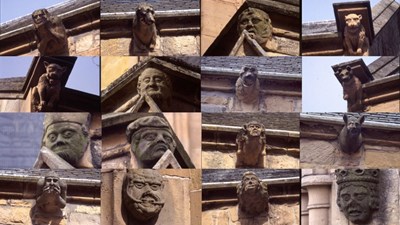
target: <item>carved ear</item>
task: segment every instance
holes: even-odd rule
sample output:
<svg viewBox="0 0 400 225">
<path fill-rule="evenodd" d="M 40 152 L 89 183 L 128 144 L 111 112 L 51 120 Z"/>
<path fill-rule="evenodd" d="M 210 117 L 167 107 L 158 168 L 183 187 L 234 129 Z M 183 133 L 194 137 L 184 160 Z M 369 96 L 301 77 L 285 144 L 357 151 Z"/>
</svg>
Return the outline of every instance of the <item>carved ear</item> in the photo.
<svg viewBox="0 0 400 225">
<path fill-rule="evenodd" d="M 61 66 L 61 71 L 62 73 L 66 72 L 67 68 L 66 66 L 62 67 Z"/>
<path fill-rule="evenodd" d="M 345 114 L 343 115 L 343 119 L 345 123 L 346 125 L 348 120 L 347 114 Z"/>
<path fill-rule="evenodd" d="M 358 120 L 361 125 L 364 121 L 365 119 L 365 118 L 364 114 L 363 116 L 362 114 L 361 116 Z"/>
<path fill-rule="evenodd" d="M 348 66 L 345 68 L 349 71 L 351 71 L 353 69 L 349 66 Z"/>
<path fill-rule="evenodd" d="M 50 63 L 49 63 L 46 61 L 44 61 L 44 66 L 47 68 L 48 67 Z"/>
<path fill-rule="evenodd" d="M 360 21 L 362 19 L 362 15 L 360 14 L 358 16 Z"/>
</svg>

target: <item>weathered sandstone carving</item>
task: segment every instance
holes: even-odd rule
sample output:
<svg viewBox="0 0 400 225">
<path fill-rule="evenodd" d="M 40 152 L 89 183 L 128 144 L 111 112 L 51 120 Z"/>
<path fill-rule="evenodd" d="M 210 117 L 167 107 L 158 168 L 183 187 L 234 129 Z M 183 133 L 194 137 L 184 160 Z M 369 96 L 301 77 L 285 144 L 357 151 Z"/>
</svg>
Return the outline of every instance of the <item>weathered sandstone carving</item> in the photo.
<svg viewBox="0 0 400 225">
<path fill-rule="evenodd" d="M 355 112 L 360 111 L 363 109 L 362 98 L 362 84 L 359 78 L 353 74 L 352 70 L 350 66 L 345 67 L 344 69 L 340 68 L 334 73 L 338 76 L 339 76 L 343 87 L 343 99 L 348 101 L 347 102 L 347 108 L 348 112 Z"/>
<path fill-rule="evenodd" d="M 267 184 L 259 179 L 254 172 L 248 171 L 243 174 L 241 183 L 237 187 L 237 192 L 239 204 L 239 209 L 248 216 L 256 216 L 260 214 L 268 211 L 268 204 L 269 198 Z"/>
<path fill-rule="evenodd" d="M 237 29 L 240 35 L 245 29 L 249 33 L 250 37 L 256 40 L 259 45 L 265 50 L 272 50 L 277 48 L 276 44 L 272 36 L 273 30 L 270 17 L 267 13 L 259 9 L 250 7 L 241 13 L 238 18 Z"/>
<path fill-rule="evenodd" d="M 345 16 L 346 25 L 344 29 L 344 55 L 349 56 L 355 56 L 353 55 L 362 56 L 369 56 L 369 40 L 366 35 L 364 26 L 361 24 L 362 14 L 358 15 L 352 13 Z"/>
<path fill-rule="evenodd" d="M 170 111 L 171 106 L 172 94 L 172 83 L 168 75 L 158 69 L 154 68 L 147 68 L 138 76 L 137 91 L 138 95 L 135 96 L 115 111 L 118 112 L 136 112 L 143 107 L 143 102 L 146 101 L 150 108 L 149 111 L 154 111 L 153 107 L 163 111 Z M 152 107 L 153 102 L 156 106 Z"/>
<path fill-rule="evenodd" d="M 163 197 L 164 182 L 162 177 L 157 170 L 145 169 L 136 169 L 134 170 L 129 170 L 124 181 L 122 193 L 122 197 L 123 203 L 129 215 L 128 214 L 129 221 L 136 221 L 140 222 L 155 221 L 157 220 L 158 216 L 164 205 L 164 195 Z"/>
<path fill-rule="evenodd" d="M 363 123 L 365 118 L 364 115 L 363 115 L 358 118 L 344 114 L 343 119 L 345 123 L 345 125 L 341 131 L 339 137 L 339 141 L 340 147 L 342 152 L 349 154 L 351 154 L 357 152 L 360 148 L 363 142 L 362 133 L 361 135 L 362 127 L 361 128 L 362 124 Z"/>
<path fill-rule="evenodd" d="M 66 70 L 66 68 L 54 63 L 49 63 L 44 60 L 44 65 L 46 68 L 46 73 L 42 74 L 39 79 L 37 86 L 34 87 L 32 91 L 33 110 L 39 112 L 48 111 L 52 111 L 58 102 L 60 96 L 61 88 L 62 88 L 61 81 L 63 74 Z"/>
<path fill-rule="evenodd" d="M 337 179 L 338 188 L 337 193 L 337 204 L 340 209 L 348 220 L 355 224 L 366 224 L 370 222 L 373 212 L 379 210 L 379 193 L 378 189 L 379 177 L 379 169 L 337 169 L 335 172 Z"/>
<path fill-rule="evenodd" d="M 236 106 L 236 111 L 258 111 L 259 107 L 259 103 L 260 83 L 258 77 L 258 71 L 256 67 L 250 66 L 246 66 L 242 67 L 241 71 L 235 85 L 237 101 Z"/>
<path fill-rule="evenodd" d="M 77 168 L 77 165 L 86 150 L 89 143 L 88 120 L 88 113 L 52 113 L 50 114 L 46 114 L 44 124 L 44 135 L 42 141 L 42 145 L 46 147 L 55 153 L 68 163 Z"/>
<path fill-rule="evenodd" d="M 264 161 L 263 157 L 265 149 L 266 142 L 265 129 L 264 125 L 255 121 L 253 121 L 243 125 L 243 128 L 239 132 L 236 139 L 237 147 L 238 145 L 236 167 L 256 167 L 263 168 L 263 161 Z"/>
<path fill-rule="evenodd" d="M 176 143 L 174 139 L 171 131 L 167 121 L 161 117 L 155 116 L 146 116 L 138 119 L 129 124 L 126 131 L 128 142 L 131 143 L 131 150 L 137 161 L 140 168 L 152 168 L 157 162 L 164 154 L 168 149 L 173 153 L 176 148 Z"/>
<path fill-rule="evenodd" d="M 67 36 L 66 30 L 60 18 L 54 15 L 52 15 L 45 9 L 38 9 L 40 10 L 35 10 L 32 14 L 33 23 L 35 28 L 35 36 L 37 43 L 37 47 L 41 56 L 47 55 L 48 56 L 65 55 L 69 55 Z"/>
<path fill-rule="evenodd" d="M 155 15 L 152 5 L 145 3 L 140 3 L 136 9 L 136 14 L 133 20 L 133 35 L 134 51 L 150 51 L 154 50 L 158 36 L 157 37 L 157 32 L 154 15 Z"/>
<path fill-rule="evenodd" d="M 33 225 L 50 224 L 57 224 L 63 217 L 63 213 L 62 209 L 66 206 L 66 198 L 67 186 L 59 177 L 55 172 L 51 171 L 43 178 L 39 179 L 37 185 L 36 196 L 36 200 L 35 204 L 32 208 L 30 214 Z"/>
</svg>

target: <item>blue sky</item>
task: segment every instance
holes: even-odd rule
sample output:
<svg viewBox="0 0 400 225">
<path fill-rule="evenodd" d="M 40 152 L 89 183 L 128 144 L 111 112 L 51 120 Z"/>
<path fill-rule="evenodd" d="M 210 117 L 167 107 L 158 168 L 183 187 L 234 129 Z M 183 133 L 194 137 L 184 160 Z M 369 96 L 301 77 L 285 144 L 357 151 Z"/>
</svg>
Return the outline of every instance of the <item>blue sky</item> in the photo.
<svg viewBox="0 0 400 225">
<path fill-rule="evenodd" d="M 347 0 L 302 0 L 302 23 L 307 22 L 317 21 L 330 20 L 335 20 L 334 12 L 332 3 L 343 2 L 353 2 L 356 0 L 345 1 Z M 371 9 L 381 0 L 370 0 Z"/>
<path fill-rule="evenodd" d="M 340 112 L 347 111 L 347 101 L 343 100 L 342 87 L 334 75 L 331 66 L 339 63 L 346 62 L 357 59 L 360 59 L 360 57 L 330 57 L 326 56 L 322 57 L 306 57 L 302 56 L 302 112 Z M 364 62 L 367 66 L 380 57 L 361 57 Z"/>
<path fill-rule="evenodd" d="M 0 14 L 0 23 L 1 23 L 14 19 L 18 17 L 24 16 L 29 14 L 30 15 L 34 10 L 42 8 L 47 8 L 61 2 L 67 2 L 64 0 L 0 0 L 1 1 Z"/>
<path fill-rule="evenodd" d="M 69 77 L 66 87 L 97 95 L 99 95 L 99 87 L 100 83 L 99 72 L 99 57 L 79 57 L 76 61 L 73 69 Z M 26 76 L 29 68 L 32 62 L 33 57 L 29 56 L 2 56 L 0 59 L 0 78 L 17 77 Z"/>
</svg>

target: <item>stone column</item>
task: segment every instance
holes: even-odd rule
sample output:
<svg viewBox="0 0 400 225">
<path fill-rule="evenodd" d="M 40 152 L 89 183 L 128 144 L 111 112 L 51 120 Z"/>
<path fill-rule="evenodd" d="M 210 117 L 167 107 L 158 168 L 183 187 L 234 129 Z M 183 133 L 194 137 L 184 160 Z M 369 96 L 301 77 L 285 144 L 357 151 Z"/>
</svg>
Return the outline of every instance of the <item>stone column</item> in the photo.
<svg viewBox="0 0 400 225">
<path fill-rule="evenodd" d="M 308 194 L 307 190 L 306 190 L 302 188 L 301 191 L 301 224 L 303 225 L 307 225 L 309 224 L 309 220 L 308 203 Z"/>
<path fill-rule="evenodd" d="M 328 170 L 324 169 L 302 169 L 302 188 L 308 191 L 308 203 L 307 207 L 308 213 L 308 225 L 329 225 L 330 194 L 331 190 L 332 180 Z"/>
</svg>

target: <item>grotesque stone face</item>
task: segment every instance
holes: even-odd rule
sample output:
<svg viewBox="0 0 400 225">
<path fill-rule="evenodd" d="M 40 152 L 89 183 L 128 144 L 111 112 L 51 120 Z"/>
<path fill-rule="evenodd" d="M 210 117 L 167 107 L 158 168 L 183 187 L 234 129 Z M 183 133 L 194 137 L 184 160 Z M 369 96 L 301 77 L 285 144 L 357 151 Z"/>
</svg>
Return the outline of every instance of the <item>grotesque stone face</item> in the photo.
<svg viewBox="0 0 400 225">
<path fill-rule="evenodd" d="M 261 10 L 254 8 L 248 8 L 242 12 L 239 16 L 238 21 L 238 31 L 240 35 L 243 30 L 247 30 L 252 38 L 254 38 L 260 45 L 264 45 L 266 42 L 272 38 L 272 28 L 271 21 L 268 14 Z"/>
<path fill-rule="evenodd" d="M 147 95 L 152 97 L 155 102 L 161 107 L 165 104 L 169 104 L 171 97 L 172 93 L 171 86 L 171 82 L 169 78 L 166 74 L 159 70 L 154 68 L 146 68 L 141 74 L 138 79 L 137 89 L 140 96 Z"/>
<path fill-rule="evenodd" d="M 72 165 L 76 165 L 82 156 L 88 144 L 88 137 L 86 132 L 84 132 L 82 126 L 78 124 L 74 123 L 64 122 L 55 123 L 48 126 L 43 139 L 43 145 L 53 151 L 62 158 Z"/>
<path fill-rule="evenodd" d="M 59 177 L 55 172 L 51 171 L 43 178 L 39 179 L 37 186 L 37 190 L 36 203 L 33 209 L 33 213 L 37 218 L 44 213 L 58 218 L 61 214 L 61 209 L 65 207 L 66 203 L 66 190 L 67 186 Z"/>
<path fill-rule="evenodd" d="M 263 131 L 265 131 L 265 129 L 263 125 L 255 121 L 251 121 L 253 122 L 248 123 L 246 127 L 246 130 L 247 128 L 249 134 L 252 136 L 260 136 Z"/>
<path fill-rule="evenodd" d="M 34 11 L 32 14 L 32 18 L 34 22 L 34 24 L 40 25 L 46 23 L 44 22 L 48 21 L 49 15 L 48 11 L 45 9 L 41 9 Z"/>
<path fill-rule="evenodd" d="M 133 151 L 135 152 L 135 156 L 141 161 L 145 164 L 155 164 L 168 149 L 169 149 L 173 152 L 175 149 L 176 144 L 169 130 L 161 129 L 149 129 L 141 132 L 135 135 L 132 142 Z"/>
<path fill-rule="evenodd" d="M 268 194 L 267 185 L 258 178 L 254 172 L 244 172 L 241 183 L 237 186 L 237 191 L 239 203 L 239 209 L 244 213 L 249 216 L 256 216 L 268 210 Z"/>
<path fill-rule="evenodd" d="M 355 28 L 360 27 L 361 23 L 362 15 L 353 14 L 349 14 L 345 16 L 346 25 L 351 28 Z"/>
<path fill-rule="evenodd" d="M 124 184 L 123 189 L 123 202 L 125 207 L 132 217 L 139 221 L 148 221 L 157 218 L 160 212 L 164 205 L 163 189 L 164 187 L 162 176 L 155 170 L 130 170 L 127 174 Z"/>
<path fill-rule="evenodd" d="M 366 224 L 371 220 L 372 214 L 375 211 L 379 208 L 379 201 L 377 189 L 378 182 L 379 170 L 345 169 L 339 169 L 335 171 L 337 178 L 338 187 L 337 200 L 337 204 L 340 209 L 348 220 L 355 224 Z"/>
<path fill-rule="evenodd" d="M 146 116 L 148 117 L 143 117 L 136 120 L 129 125 L 127 129 L 127 136 L 128 140 L 131 144 L 131 149 L 136 158 L 143 168 L 152 168 L 161 157 L 168 149 L 172 152 L 174 152 L 176 148 L 176 143 L 172 135 L 172 133 L 167 123 L 164 119 L 157 116 Z"/>
</svg>

